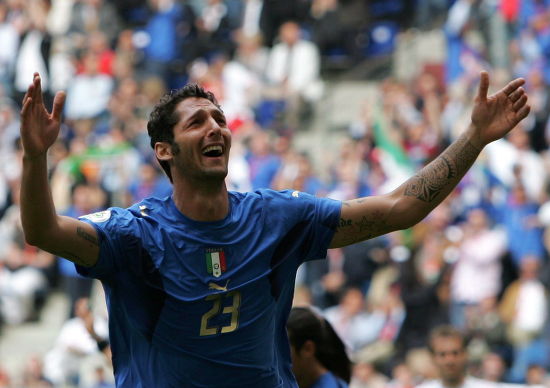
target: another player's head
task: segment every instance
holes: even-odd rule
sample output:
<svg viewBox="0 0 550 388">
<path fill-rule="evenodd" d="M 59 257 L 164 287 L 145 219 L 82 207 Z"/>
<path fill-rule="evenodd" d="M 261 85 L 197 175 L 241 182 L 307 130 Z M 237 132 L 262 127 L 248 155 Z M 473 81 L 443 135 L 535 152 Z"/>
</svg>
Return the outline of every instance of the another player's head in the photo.
<svg viewBox="0 0 550 388">
<path fill-rule="evenodd" d="M 324 372 L 329 371 L 349 384 L 351 372 L 351 364 L 346 352 L 345 346 L 328 321 L 307 307 L 295 307 L 291 310 L 287 324 L 287 330 L 291 347 L 292 365 L 293 371 L 300 387 L 308 386 L 314 383 Z"/>
<path fill-rule="evenodd" d="M 226 138 L 231 136 L 225 122 L 225 117 L 215 96 L 210 92 L 195 84 L 189 84 L 179 89 L 171 92 L 162 97 L 151 113 L 147 127 L 151 145 L 161 166 L 169 178 L 173 183 L 173 176 L 170 165 L 175 163 L 175 156 L 181 154 L 182 144 L 175 140 L 175 130 L 180 129 L 181 133 L 190 133 L 195 135 L 195 147 L 202 147 L 195 154 L 195 160 L 187 160 L 191 164 L 188 169 L 201 166 L 192 166 L 197 163 L 202 164 L 197 160 L 200 154 L 213 159 L 223 154 L 228 158 L 230 143 Z M 204 138 L 210 136 L 218 136 L 218 134 L 206 133 L 218 130 L 217 126 L 225 130 L 219 141 L 215 139 L 211 142 L 222 146 L 210 152 L 206 148 L 210 144 Z M 187 136 L 183 141 L 193 141 L 192 137 Z M 187 159 L 194 155 L 186 154 Z"/>
<path fill-rule="evenodd" d="M 448 386 L 460 386 L 466 374 L 467 360 L 466 342 L 462 333 L 457 329 L 449 325 L 442 325 L 433 329 L 430 334 L 428 346 L 432 354 L 435 365 L 437 367 L 441 380 Z"/>
</svg>

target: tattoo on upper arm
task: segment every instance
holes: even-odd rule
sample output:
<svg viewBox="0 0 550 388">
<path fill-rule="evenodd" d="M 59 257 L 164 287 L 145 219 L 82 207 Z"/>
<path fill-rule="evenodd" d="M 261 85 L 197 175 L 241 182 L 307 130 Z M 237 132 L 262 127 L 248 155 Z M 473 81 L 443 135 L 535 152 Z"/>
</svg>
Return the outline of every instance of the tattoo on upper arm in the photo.
<svg viewBox="0 0 550 388">
<path fill-rule="evenodd" d="M 348 219 L 341 218 L 338 227 L 340 244 L 347 245 L 375 237 L 387 233 L 390 229 L 387 224 L 384 214 L 380 211 L 376 211 L 368 216 L 363 216 L 359 221 L 355 221 Z"/>
<path fill-rule="evenodd" d="M 79 227 L 77 227 L 77 235 L 87 241 L 97 246 L 99 245 L 98 239 L 94 236 L 85 231 L 83 228 Z"/>
<path fill-rule="evenodd" d="M 352 221 L 349 219 L 340 218 L 339 224 L 338 227 L 340 229 L 346 227 L 352 227 Z"/>
<path fill-rule="evenodd" d="M 405 188 L 405 195 L 415 197 L 420 200 L 429 203 L 435 200 L 440 193 L 450 184 L 452 180 L 463 175 L 476 159 L 479 152 L 467 139 L 462 138 L 458 140 L 443 153 L 431 163 L 410 179 Z"/>
<path fill-rule="evenodd" d="M 76 264 L 84 266 L 90 266 L 90 263 L 89 263 L 78 255 L 68 251 L 61 251 L 57 252 L 52 252 L 54 255 L 59 256 L 71 261 Z"/>
</svg>

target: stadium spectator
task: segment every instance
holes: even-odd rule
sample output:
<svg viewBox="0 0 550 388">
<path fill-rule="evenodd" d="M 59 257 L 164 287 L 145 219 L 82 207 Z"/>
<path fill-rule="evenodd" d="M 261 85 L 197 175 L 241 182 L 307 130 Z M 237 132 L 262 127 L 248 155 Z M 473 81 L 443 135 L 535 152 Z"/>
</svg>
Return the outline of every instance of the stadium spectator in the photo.
<svg viewBox="0 0 550 388">
<path fill-rule="evenodd" d="M 15 60 L 13 53 L 16 52 L 19 42 L 19 33 L 15 22 L 8 20 L 8 13 L 9 9 L 7 3 L 3 2 L 0 5 L 0 39 L 3 43 L 0 48 L 0 96 L 6 97 L 11 95 L 13 85 L 11 81 L 13 76 Z"/>
<path fill-rule="evenodd" d="M 13 204 L 7 209 L 0 223 L 1 248 L 0 253 L 0 312 L 1 320 L 9 324 L 18 324 L 38 318 L 38 310 L 39 302 L 47 292 L 49 286 L 48 271 L 52 264 L 52 258 L 49 253 L 38 250 L 34 247 L 27 245 L 24 240 L 23 230 L 21 224 L 19 200 L 19 183 L 17 182 L 12 189 Z"/>
<path fill-rule="evenodd" d="M 83 361 L 89 356 L 99 352 L 98 341 L 104 340 L 108 334 L 107 322 L 101 317 L 94 315 L 89 304 L 89 298 L 80 298 L 74 304 L 75 317 L 65 321 L 56 339 L 52 349 L 49 350 L 44 359 L 44 376 L 56 386 L 71 385 L 79 385 L 80 369 Z"/>
<path fill-rule="evenodd" d="M 266 69 L 266 77 L 271 90 L 268 98 L 285 101 L 285 110 L 286 124 L 292 131 L 300 128 L 301 120 L 310 108 L 311 103 L 318 100 L 323 95 L 323 85 L 320 75 L 320 57 L 317 47 L 311 42 L 302 38 L 300 27 L 296 22 L 288 21 L 281 25 L 279 32 L 279 42 L 274 45 L 270 52 Z M 302 65 L 308 62 L 308 66 Z"/>
<path fill-rule="evenodd" d="M 354 352 L 375 341 L 379 336 L 384 326 L 385 320 L 385 316 L 383 312 L 378 310 L 370 311 L 367 310 L 364 296 L 361 290 L 356 288 L 347 288 L 342 294 L 339 304 L 325 310 L 325 316 L 348 347 Z"/>
<path fill-rule="evenodd" d="M 316 313 L 310 308 L 304 307 L 294 307 L 291 311 L 286 325 L 291 348 L 292 370 L 300 388 L 345 388 L 350 381 L 351 375 L 351 363 L 347 355 L 345 345 L 327 320 Z"/>
<path fill-rule="evenodd" d="M 187 57 L 193 50 L 193 44 L 196 31 L 194 26 L 196 17 L 189 5 L 173 0 L 164 1 L 158 0 L 148 0 L 149 12 L 146 25 L 137 41 L 143 50 L 144 58 L 140 64 L 147 76 L 159 76 L 171 88 L 181 83 L 182 79 L 186 79 L 186 66 L 192 61 L 192 56 Z"/>
<path fill-rule="evenodd" d="M 467 215 L 467 219 L 462 228 L 463 237 L 458 244 L 458 257 L 451 276 L 451 302 L 450 317 L 452 325 L 462 330 L 466 327 L 467 309 L 474 309 L 486 298 L 497 297 L 501 289 L 502 257 L 506 251 L 506 235 L 501 231 L 493 228 L 484 210 L 478 208 L 470 211 Z"/>
<path fill-rule="evenodd" d="M 535 339 L 539 338 L 542 333 L 548 313 L 547 308 L 546 291 L 543 285 L 538 278 L 540 267 L 540 259 L 535 256 L 527 256 L 521 259 L 519 279 L 511 283 L 505 290 L 500 306 L 500 310 L 503 320 L 508 326 L 508 337 L 511 343 L 516 347 L 522 347 L 529 344 Z"/>
<path fill-rule="evenodd" d="M 516 268 L 520 268 L 522 258 L 531 255 L 541 258 L 545 256 L 545 251 L 543 243 L 543 232 L 537 216 L 540 205 L 529 198 L 526 189 L 522 184 L 518 182 L 511 189 L 506 203 L 497 208 L 497 216 L 502 224 L 507 235 L 508 249 L 511 255 L 512 261 Z"/>
<path fill-rule="evenodd" d="M 352 375 L 350 383 L 350 388 L 386 388 L 389 381 L 388 377 L 376 370 L 376 369 L 371 363 L 360 360 L 354 362 L 352 371 Z"/>
<path fill-rule="evenodd" d="M 65 113 L 68 119 L 74 120 L 83 119 L 92 119 L 97 118 L 106 111 L 107 107 L 114 85 L 113 79 L 110 75 L 100 72 L 100 57 L 94 51 L 88 50 L 84 52 L 82 60 L 83 64 L 83 72 L 75 76 L 68 89 L 67 94 L 67 101 Z"/>
<path fill-rule="evenodd" d="M 44 375 L 43 366 L 43 361 L 39 355 L 33 355 L 26 360 L 23 372 L 22 385 L 26 388 L 50 388 L 54 386 Z"/>
<path fill-rule="evenodd" d="M 33 69 L 40 71 L 44 78 L 44 95 L 47 102 L 51 102 L 52 91 L 50 89 L 50 76 L 49 65 L 52 41 L 52 37 L 49 33 L 46 27 L 47 17 L 50 7 L 50 3 L 46 0 L 31 0 L 24 3 L 24 9 L 26 12 L 21 15 L 22 20 L 19 22 L 24 26 L 20 32 L 19 45 L 15 56 L 13 89 L 14 99 L 19 102 L 24 94 L 27 86 L 27 78 L 34 70 Z"/>
<path fill-rule="evenodd" d="M 115 41 L 121 27 L 121 22 L 115 7 L 111 2 L 102 0 L 82 0 L 73 2 L 71 11 L 69 33 L 72 38 L 74 46 L 81 49 L 86 47 L 88 41 L 87 36 L 100 32 L 105 35 L 108 45 Z"/>
</svg>

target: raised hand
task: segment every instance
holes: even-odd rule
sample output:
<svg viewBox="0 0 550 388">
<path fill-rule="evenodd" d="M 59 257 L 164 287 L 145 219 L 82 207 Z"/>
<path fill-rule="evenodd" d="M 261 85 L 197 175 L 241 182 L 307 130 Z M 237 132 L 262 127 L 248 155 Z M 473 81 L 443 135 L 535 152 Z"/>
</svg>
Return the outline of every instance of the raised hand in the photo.
<svg viewBox="0 0 550 388">
<path fill-rule="evenodd" d="M 50 114 L 44 105 L 42 94 L 40 77 L 38 73 L 34 73 L 33 80 L 26 93 L 23 100 L 23 106 L 21 112 L 21 122 L 20 131 L 23 148 L 26 156 L 33 157 L 45 154 L 49 148 L 55 141 L 58 135 L 60 129 L 61 115 L 65 101 L 66 96 L 64 92 L 59 92 L 55 95 L 52 112 Z"/>
<path fill-rule="evenodd" d="M 476 136 L 480 143 L 481 147 L 504 136 L 529 114 L 531 108 L 527 103 L 528 98 L 522 86 L 525 82 L 523 79 L 519 78 L 510 82 L 503 88 L 491 96 L 487 96 L 489 85 L 489 74 L 484 71 L 481 74 L 478 94 L 475 99 L 471 118 L 473 126 L 477 132 Z"/>
</svg>

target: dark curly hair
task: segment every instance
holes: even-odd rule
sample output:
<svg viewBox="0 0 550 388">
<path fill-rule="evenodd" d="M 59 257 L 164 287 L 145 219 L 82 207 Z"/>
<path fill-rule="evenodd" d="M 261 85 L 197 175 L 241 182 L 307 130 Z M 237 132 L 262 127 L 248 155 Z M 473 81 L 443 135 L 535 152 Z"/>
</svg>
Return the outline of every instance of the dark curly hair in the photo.
<svg viewBox="0 0 550 388">
<path fill-rule="evenodd" d="M 207 99 L 212 102 L 215 106 L 221 110 L 221 108 L 216 98 L 212 92 L 208 91 L 196 84 L 188 84 L 181 88 L 164 95 L 156 105 L 150 115 L 147 125 L 147 130 L 150 137 L 150 143 L 153 150 L 157 142 L 167 142 L 173 147 L 175 146 L 173 129 L 180 119 L 179 115 L 175 111 L 176 106 L 182 101 L 188 98 L 194 97 Z M 172 178 L 169 165 L 166 161 L 162 161 L 157 159 L 160 165 L 172 183 Z"/>
</svg>

